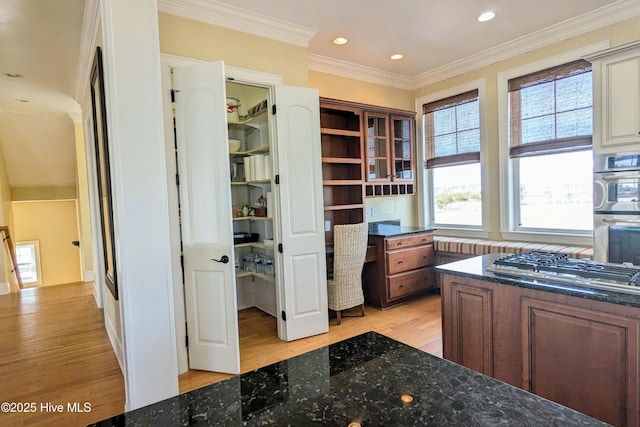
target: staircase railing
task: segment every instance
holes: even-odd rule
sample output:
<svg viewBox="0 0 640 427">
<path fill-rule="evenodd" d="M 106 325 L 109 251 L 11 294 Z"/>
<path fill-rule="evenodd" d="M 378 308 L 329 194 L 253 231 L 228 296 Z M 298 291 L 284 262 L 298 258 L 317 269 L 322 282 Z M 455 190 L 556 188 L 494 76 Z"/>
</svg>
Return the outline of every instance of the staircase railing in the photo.
<svg viewBox="0 0 640 427">
<path fill-rule="evenodd" d="M 0 233 L 5 247 L 7 251 L 13 267 L 12 272 L 15 274 L 16 280 L 20 289 L 23 289 L 23 286 L 19 269 L 16 257 L 14 246 L 11 239 L 9 230 L 8 226 L 0 226 Z"/>
</svg>

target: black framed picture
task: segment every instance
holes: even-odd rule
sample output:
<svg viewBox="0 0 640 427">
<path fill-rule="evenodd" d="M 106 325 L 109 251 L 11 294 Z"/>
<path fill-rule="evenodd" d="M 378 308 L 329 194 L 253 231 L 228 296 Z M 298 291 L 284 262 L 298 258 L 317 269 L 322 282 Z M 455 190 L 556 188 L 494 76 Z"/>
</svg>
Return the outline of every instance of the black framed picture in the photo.
<svg viewBox="0 0 640 427">
<path fill-rule="evenodd" d="M 94 136 L 99 207 L 106 284 L 115 299 L 118 300 L 118 283 L 117 278 L 114 240 L 112 199 L 107 120 L 107 114 L 105 104 L 105 91 L 101 48 L 97 46 L 90 77 Z"/>
</svg>

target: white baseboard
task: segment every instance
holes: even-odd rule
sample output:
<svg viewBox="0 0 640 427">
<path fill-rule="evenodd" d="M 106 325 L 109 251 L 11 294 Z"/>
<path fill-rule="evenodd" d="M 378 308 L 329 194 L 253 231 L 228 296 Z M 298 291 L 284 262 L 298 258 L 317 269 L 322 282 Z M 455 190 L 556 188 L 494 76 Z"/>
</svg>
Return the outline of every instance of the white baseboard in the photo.
<svg viewBox="0 0 640 427">
<path fill-rule="evenodd" d="M 105 314 L 104 318 L 105 320 L 105 328 L 113 349 L 119 364 L 123 376 L 125 375 L 124 371 L 123 356 L 123 351 L 121 342 L 119 341 L 117 332 L 115 331 L 109 317 Z"/>
<path fill-rule="evenodd" d="M 84 271 L 83 276 L 83 281 L 86 282 L 94 282 L 95 280 L 95 272 L 91 270 L 87 270 L 89 271 Z"/>
</svg>

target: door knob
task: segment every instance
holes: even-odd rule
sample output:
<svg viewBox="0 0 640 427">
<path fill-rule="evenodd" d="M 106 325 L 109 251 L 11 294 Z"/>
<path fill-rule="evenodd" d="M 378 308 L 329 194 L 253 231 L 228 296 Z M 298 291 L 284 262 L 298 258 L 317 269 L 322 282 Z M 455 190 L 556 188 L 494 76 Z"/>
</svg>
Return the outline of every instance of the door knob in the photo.
<svg viewBox="0 0 640 427">
<path fill-rule="evenodd" d="M 219 260 L 217 259 L 212 259 L 210 260 L 214 261 L 221 263 L 226 264 L 229 262 L 229 257 L 227 255 L 223 255 Z"/>
</svg>

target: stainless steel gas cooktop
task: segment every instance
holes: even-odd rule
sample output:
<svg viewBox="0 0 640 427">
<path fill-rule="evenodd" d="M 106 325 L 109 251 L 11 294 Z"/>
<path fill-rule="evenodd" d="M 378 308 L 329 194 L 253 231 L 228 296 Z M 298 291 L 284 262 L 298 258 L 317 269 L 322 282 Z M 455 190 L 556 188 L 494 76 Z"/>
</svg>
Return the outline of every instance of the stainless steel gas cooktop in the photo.
<svg viewBox="0 0 640 427">
<path fill-rule="evenodd" d="M 599 289 L 615 290 L 629 293 L 640 294 L 640 269 L 621 265 L 602 263 L 589 260 L 572 258 L 565 254 L 535 251 L 505 256 L 495 261 L 487 270 L 499 275 L 555 283 L 579 285 Z"/>
</svg>

